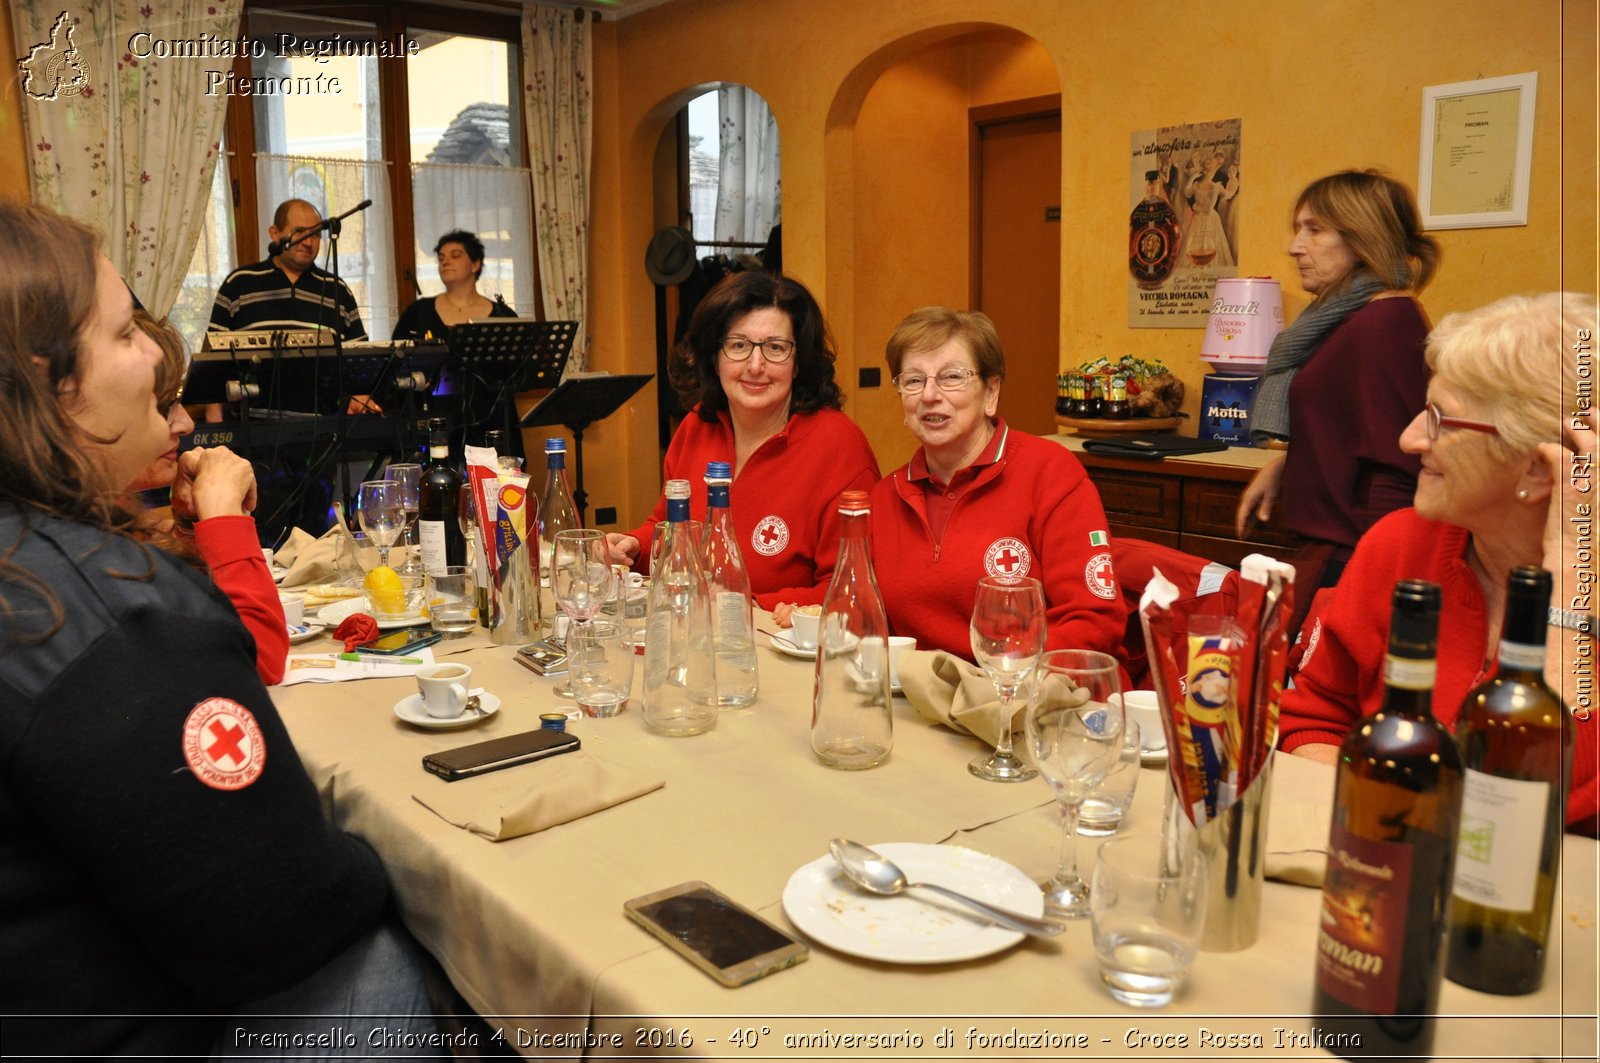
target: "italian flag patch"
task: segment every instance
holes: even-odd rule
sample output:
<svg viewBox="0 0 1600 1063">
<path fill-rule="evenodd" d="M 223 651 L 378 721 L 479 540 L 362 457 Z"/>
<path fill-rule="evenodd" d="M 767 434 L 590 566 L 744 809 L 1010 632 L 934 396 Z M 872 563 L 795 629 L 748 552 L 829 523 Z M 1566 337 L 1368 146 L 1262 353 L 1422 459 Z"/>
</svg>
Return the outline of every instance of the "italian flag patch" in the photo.
<svg viewBox="0 0 1600 1063">
<path fill-rule="evenodd" d="M 1089 541 L 1091 546 L 1104 546 L 1108 544 L 1108 535 L 1103 529 L 1089 532 Z"/>
</svg>

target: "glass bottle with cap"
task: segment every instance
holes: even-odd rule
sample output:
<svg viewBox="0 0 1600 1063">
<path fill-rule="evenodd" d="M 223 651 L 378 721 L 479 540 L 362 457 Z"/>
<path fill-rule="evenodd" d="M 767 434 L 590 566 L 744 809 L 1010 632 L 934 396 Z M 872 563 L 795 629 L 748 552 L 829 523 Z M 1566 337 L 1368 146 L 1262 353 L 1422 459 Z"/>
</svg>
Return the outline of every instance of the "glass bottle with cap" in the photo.
<svg viewBox="0 0 1600 1063">
<path fill-rule="evenodd" d="M 719 711 L 712 629 L 712 599 L 693 535 L 688 532 L 690 481 L 677 479 L 666 482 L 667 528 L 650 589 L 647 607 L 642 717 L 649 730 L 667 736 L 692 736 L 715 728 Z"/>
<path fill-rule="evenodd" d="M 546 439 L 545 450 L 547 469 L 546 482 L 541 496 L 537 524 L 540 574 L 540 582 L 548 587 L 554 540 L 558 532 L 582 527 L 565 475 L 566 441 L 559 437 Z"/>
<path fill-rule="evenodd" d="M 443 576 L 447 566 L 463 565 L 467 562 L 466 541 L 459 522 L 459 511 L 463 479 L 450 458 L 448 421 L 442 417 L 429 420 L 430 436 L 429 463 L 422 471 L 418 486 L 418 537 L 422 566 L 429 575 Z"/>
<path fill-rule="evenodd" d="M 721 707 L 743 707 L 755 701 L 758 685 L 754 621 L 750 581 L 733 526 L 730 507 L 731 463 L 715 461 L 708 463 L 705 478 L 708 493 L 707 514 L 701 550 L 701 561 L 712 597 L 718 700 Z"/>
<path fill-rule="evenodd" d="M 893 733 L 886 612 L 871 562 L 868 537 L 869 497 L 865 491 L 849 490 L 840 495 L 841 541 L 835 569 L 821 611 L 815 669 L 811 745 L 816 756 L 827 766 L 848 770 L 870 769 L 886 760 L 892 751 Z"/>
</svg>

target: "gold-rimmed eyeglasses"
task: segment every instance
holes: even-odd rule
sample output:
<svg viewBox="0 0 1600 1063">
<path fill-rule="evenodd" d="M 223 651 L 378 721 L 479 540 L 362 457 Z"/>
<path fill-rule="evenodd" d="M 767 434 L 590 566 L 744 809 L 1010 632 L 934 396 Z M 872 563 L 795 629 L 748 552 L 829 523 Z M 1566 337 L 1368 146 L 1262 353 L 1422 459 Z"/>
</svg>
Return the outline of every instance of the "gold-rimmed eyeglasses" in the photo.
<svg viewBox="0 0 1600 1063">
<path fill-rule="evenodd" d="M 1500 431 L 1493 423 L 1445 415 L 1434 402 L 1427 402 L 1424 408 L 1427 435 L 1430 440 L 1437 440 L 1442 428 L 1457 428 L 1475 431 L 1495 436 L 1499 435 Z"/>
<path fill-rule="evenodd" d="M 769 338 L 758 341 L 739 336 L 730 336 L 724 340 L 721 350 L 723 355 L 732 361 L 741 362 L 750 358 L 754 351 L 760 350 L 765 361 L 780 364 L 788 361 L 794 354 L 796 345 L 792 340 L 780 338 Z"/>
<path fill-rule="evenodd" d="M 931 376 L 938 388 L 945 391 L 957 391 L 965 389 L 969 379 L 980 375 L 976 369 L 964 368 L 947 368 Z M 904 395 L 914 395 L 922 392 L 930 378 L 927 374 L 916 372 L 902 372 L 892 379 L 897 390 Z"/>
</svg>

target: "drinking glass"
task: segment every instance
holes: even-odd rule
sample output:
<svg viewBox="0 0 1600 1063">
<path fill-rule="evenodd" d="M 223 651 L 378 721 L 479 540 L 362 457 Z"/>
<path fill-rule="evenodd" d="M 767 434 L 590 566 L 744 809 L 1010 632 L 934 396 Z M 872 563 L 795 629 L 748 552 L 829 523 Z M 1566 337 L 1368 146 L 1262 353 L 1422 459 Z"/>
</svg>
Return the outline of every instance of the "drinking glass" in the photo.
<svg viewBox="0 0 1600 1063">
<path fill-rule="evenodd" d="M 1029 758 L 1053 789 L 1063 819 L 1058 872 L 1045 884 L 1047 913 L 1075 919 L 1089 914 L 1089 885 L 1078 875 L 1076 855 L 1077 824 L 1082 803 L 1118 759 L 1122 749 L 1123 710 L 1121 706 L 1119 670 L 1115 659 L 1101 651 L 1059 650 L 1043 655 L 1025 716 L 1025 747 Z"/>
<path fill-rule="evenodd" d="M 401 502 L 406 518 L 403 542 L 405 550 L 406 560 L 397 570 L 401 574 L 421 574 L 422 568 L 412 549 L 415 537 L 415 526 L 419 509 L 419 496 L 421 465 L 413 463 L 390 464 L 385 478 L 399 485 Z"/>
<path fill-rule="evenodd" d="M 426 598 L 432 630 L 450 638 L 461 637 L 473 631 L 477 625 L 477 594 L 471 567 L 451 565 L 425 575 Z"/>
<path fill-rule="evenodd" d="M 368 540 L 377 545 L 380 555 L 379 563 L 384 567 L 389 565 L 389 551 L 405 527 L 405 518 L 399 486 L 391 480 L 365 481 L 360 486 L 358 495 L 359 521 Z"/>
<path fill-rule="evenodd" d="M 568 636 L 569 648 L 574 635 L 582 633 L 582 628 L 601 612 L 610 596 L 613 577 L 604 532 L 597 529 L 570 529 L 557 532 L 552 551 L 552 590 L 557 606 L 573 626 Z M 574 685 L 579 679 L 580 661 L 569 656 L 569 679 L 558 686 L 555 691 L 562 696 L 574 696 Z"/>
<path fill-rule="evenodd" d="M 1107 836 L 1117 832 L 1132 802 L 1139 776 L 1142 754 L 1140 725 L 1130 718 L 1124 720 L 1121 753 L 1100 783 L 1090 792 L 1079 811 L 1078 834 L 1088 836 Z"/>
<path fill-rule="evenodd" d="M 575 699 L 585 716 L 603 718 L 614 716 L 623 711 L 630 697 L 635 655 L 634 648 L 620 624 L 602 617 L 576 628 L 567 640 L 570 683 L 575 688 Z"/>
<path fill-rule="evenodd" d="M 968 766 L 971 773 L 987 781 L 1020 782 L 1034 778 L 1038 773 L 1015 755 L 1012 742 L 1013 701 L 1032 675 L 1044 651 L 1046 634 L 1045 609 L 1041 583 L 1036 579 L 986 576 L 978 581 L 970 630 L 971 644 L 976 662 L 983 668 L 995 685 L 999 701 L 998 736 L 994 753 L 974 759 Z"/>
<path fill-rule="evenodd" d="M 1090 903 L 1094 946 L 1102 980 L 1115 999 L 1137 1007 L 1158 1007 L 1168 1004 L 1187 975 L 1197 952 L 1205 922 L 1208 881 L 1206 857 L 1196 849 L 1194 832 L 1190 832 L 1176 855 L 1162 852 L 1166 841 L 1158 834 L 1132 834 L 1105 842 L 1100 848 L 1093 875 L 1094 887 Z"/>
</svg>

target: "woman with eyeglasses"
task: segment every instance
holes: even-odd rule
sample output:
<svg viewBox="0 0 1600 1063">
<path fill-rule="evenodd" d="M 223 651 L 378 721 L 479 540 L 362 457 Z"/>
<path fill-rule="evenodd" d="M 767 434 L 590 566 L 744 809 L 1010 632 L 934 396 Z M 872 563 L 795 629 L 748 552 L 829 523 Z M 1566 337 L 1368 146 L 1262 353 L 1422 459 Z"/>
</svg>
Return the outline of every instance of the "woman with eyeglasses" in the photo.
<svg viewBox="0 0 1600 1063">
<path fill-rule="evenodd" d="M 846 489 L 867 490 L 880 479 L 877 461 L 861 429 L 840 410 L 842 394 L 834 379 L 835 353 L 820 309 L 805 286 L 791 278 L 762 270 L 729 275 L 700 302 L 671 365 L 672 382 L 687 414 L 674 436 L 665 459 L 664 479 L 687 479 L 691 485 L 691 518 L 703 521 L 706 507 L 705 468 L 710 460 L 732 463 L 731 514 L 757 603 L 770 610 L 781 604 L 819 604 L 831 578 L 840 541 L 836 497 Z M 645 522 L 629 534 L 608 534 L 612 560 L 646 570 L 649 556 L 642 548 L 666 513 L 664 498 Z"/>
<path fill-rule="evenodd" d="M 1593 508 L 1594 417 L 1581 400 L 1580 380 L 1591 372 L 1597 305 L 1592 295 L 1550 293 L 1505 298 L 1480 309 L 1445 317 L 1428 339 L 1426 358 L 1432 373 L 1424 405 L 1400 436 L 1400 447 L 1422 467 L 1412 506 L 1387 515 L 1362 537 L 1340 581 L 1305 637 L 1307 648 L 1293 688 L 1284 693 L 1280 716 L 1282 749 L 1330 763 L 1353 723 L 1381 707 L 1390 595 L 1396 580 L 1417 578 L 1439 583 L 1443 592 L 1433 710 L 1444 724 L 1452 725 L 1466 693 L 1490 674 L 1497 655 L 1508 573 L 1518 565 L 1540 565 L 1556 577 L 1547 645 L 1546 681 L 1582 711 L 1574 665 L 1595 669 L 1592 604 L 1576 610 L 1593 592 Z M 1596 832 L 1596 722 L 1580 711 L 1568 812 L 1568 827 Z"/>
<path fill-rule="evenodd" d="M 1121 657 L 1127 614 L 1113 573 L 1106 520 L 1099 495 L 1077 458 L 1066 448 L 1008 427 L 996 412 L 1005 371 L 1004 356 L 992 321 L 983 314 L 928 306 L 913 312 L 899 324 L 887 343 L 886 356 L 907 426 L 920 445 L 910 462 L 883 479 L 872 492 L 872 542 L 874 566 L 894 633 L 916 637 L 919 649 L 942 649 L 968 658 L 971 651 L 969 628 L 978 580 L 986 576 L 1039 578 L 1047 601 L 1048 647 L 1100 650 Z"/>
<path fill-rule="evenodd" d="M 1255 476 L 1239 498 L 1235 530 L 1243 539 L 1255 523 L 1281 510 L 1284 527 L 1302 540 L 1294 559 L 1301 605 L 1290 623 L 1297 631 L 1315 588 L 1335 585 L 1359 537 L 1381 516 L 1408 504 L 1417 479 L 1418 461 L 1396 445 L 1401 431 L 1422 403 L 1427 380 L 1422 352 L 1430 324 L 1415 296 L 1432 278 L 1441 255 L 1436 240 L 1424 234 L 1410 189 L 1375 170 L 1347 170 L 1311 182 L 1296 200 L 1288 251 L 1313 302 L 1275 339 L 1250 419 L 1254 444 L 1289 448 Z"/>
</svg>

